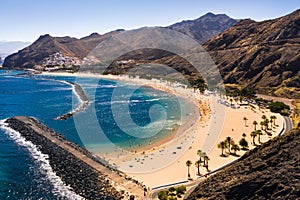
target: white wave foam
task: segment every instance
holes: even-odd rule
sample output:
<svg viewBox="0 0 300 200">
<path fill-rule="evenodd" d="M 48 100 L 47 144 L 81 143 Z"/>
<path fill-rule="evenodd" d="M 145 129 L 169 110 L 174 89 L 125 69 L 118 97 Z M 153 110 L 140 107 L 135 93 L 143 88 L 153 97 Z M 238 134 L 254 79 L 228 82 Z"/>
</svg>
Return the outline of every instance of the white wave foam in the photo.
<svg viewBox="0 0 300 200">
<path fill-rule="evenodd" d="M 75 94 L 79 102 L 79 105 L 75 108 L 74 108 L 69 112 L 63 115 L 57 117 L 54 119 L 62 119 L 62 116 L 69 114 L 70 115 L 74 115 L 85 110 L 90 104 L 90 101 L 83 100 L 82 98 L 77 92 L 75 88 L 75 85 L 68 82 L 69 81 L 59 80 L 59 82 L 64 83 L 70 85 L 71 85 L 73 94 Z"/>
<path fill-rule="evenodd" d="M 40 172 L 46 176 L 53 186 L 53 193 L 65 198 L 72 200 L 80 200 L 85 199 L 74 192 L 72 191 L 70 187 L 64 184 L 64 183 L 59 176 L 57 176 L 50 165 L 48 158 L 49 158 L 47 154 L 44 154 L 40 151 L 38 149 L 32 142 L 28 141 L 23 137 L 22 137 L 20 133 L 9 127 L 8 128 L 8 124 L 5 123 L 5 120 L 0 120 L 0 129 L 2 129 L 11 139 L 15 141 L 16 144 L 26 147 L 29 151 L 31 156 L 32 156 L 39 167 Z"/>
</svg>

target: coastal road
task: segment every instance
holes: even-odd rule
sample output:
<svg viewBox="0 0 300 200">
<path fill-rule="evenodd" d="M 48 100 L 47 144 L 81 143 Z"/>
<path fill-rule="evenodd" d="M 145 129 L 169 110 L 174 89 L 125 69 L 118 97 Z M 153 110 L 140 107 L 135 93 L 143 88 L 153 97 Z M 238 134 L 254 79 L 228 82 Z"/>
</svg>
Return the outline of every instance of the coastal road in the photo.
<svg viewBox="0 0 300 200">
<path fill-rule="evenodd" d="M 284 116 L 285 124 L 286 128 L 285 126 L 285 133 L 291 130 L 292 130 L 293 126 L 292 122 L 289 116 Z"/>
</svg>

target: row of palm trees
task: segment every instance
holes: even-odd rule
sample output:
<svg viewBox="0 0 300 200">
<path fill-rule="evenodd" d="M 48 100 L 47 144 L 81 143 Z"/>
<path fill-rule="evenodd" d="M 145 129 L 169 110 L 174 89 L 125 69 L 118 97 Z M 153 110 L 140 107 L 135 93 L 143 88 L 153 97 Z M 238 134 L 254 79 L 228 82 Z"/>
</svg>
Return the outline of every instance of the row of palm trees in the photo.
<svg viewBox="0 0 300 200">
<path fill-rule="evenodd" d="M 250 134 L 250 135 L 253 139 L 253 145 L 256 145 L 255 140 L 256 136 L 258 139 L 258 143 L 261 143 L 261 136 L 263 135 L 263 131 L 265 131 L 270 137 L 272 134 L 268 132 L 269 128 L 269 124 L 271 124 L 271 127 L 276 126 L 275 120 L 278 118 L 274 115 L 270 116 L 270 119 L 267 118 L 266 115 L 262 115 L 262 117 L 261 117 L 263 121 L 260 122 L 261 127 L 261 131 L 257 129 L 258 122 L 254 120 L 253 122 L 254 128 L 254 129 Z M 226 139 L 218 144 L 218 149 L 219 147 L 222 151 L 221 156 L 225 157 L 228 156 L 224 154 L 224 150 L 226 149 L 228 150 L 227 154 L 232 155 L 230 154 L 236 155 L 236 151 L 239 151 L 240 149 L 240 147 L 237 145 L 231 137 L 226 137 Z M 247 134 L 243 133 L 243 138 L 239 141 L 239 145 L 242 147 L 241 149 L 244 150 L 248 150 L 248 143 L 246 139 L 246 135 Z M 243 119 L 245 123 L 245 127 L 247 127 L 247 123 L 248 119 L 249 118 L 245 117 Z M 231 150 L 235 152 L 232 153 Z"/>
<path fill-rule="evenodd" d="M 224 141 L 222 141 L 218 144 L 218 148 L 220 148 L 222 150 L 221 155 L 222 157 L 226 157 L 227 156 L 226 154 L 233 155 L 237 155 L 236 152 L 239 151 L 240 151 L 240 149 L 239 145 L 234 142 L 233 138 L 228 136 Z M 242 141 L 243 146 L 248 146 L 248 142 L 244 139 L 244 144 Z M 225 155 L 224 153 L 224 150 L 226 149 L 228 150 Z M 240 143 L 241 145 L 241 140 Z"/>
<path fill-rule="evenodd" d="M 199 158 L 195 163 L 195 165 L 197 169 L 197 175 L 201 176 L 200 172 L 200 168 L 201 166 L 205 167 L 208 172 L 209 170 L 208 166 L 208 162 L 210 159 L 206 153 L 207 152 L 201 151 L 203 150 L 199 150 L 198 149 L 197 154 L 199 157 Z M 191 179 L 190 172 L 190 166 L 193 164 L 192 161 L 188 160 L 187 159 L 186 164 L 188 171 L 188 179 Z"/>
</svg>

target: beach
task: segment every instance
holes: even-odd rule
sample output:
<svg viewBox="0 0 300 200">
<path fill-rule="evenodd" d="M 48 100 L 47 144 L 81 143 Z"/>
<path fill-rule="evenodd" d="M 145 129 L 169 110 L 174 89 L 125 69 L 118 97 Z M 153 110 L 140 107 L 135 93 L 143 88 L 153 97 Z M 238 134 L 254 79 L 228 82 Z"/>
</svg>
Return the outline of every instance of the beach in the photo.
<svg viewBox="0 0 300 200">
<path fill-rule="evenodd" d="M 246 133 L 245 139 L 248 141 L 250 149 L 254 148 L 250 134 L 254 129 L 253 121 L 256 120 L 258 124 L 256 128 L 260 129 L 260 123 L 262 115 L 266 115 L 269 119 L 271 115 L 276 115 L 276 125 L 272 126 L 272 136 L 264 135 L 261 136 L 261 142 L 265 142 L 270 139 L 276 136 L 283 131 L 284 124 L 284 120 L 279 114 L 271 113 L 269 110 L 260 108 L 256 105 L 250 106 L 241 106 L 236 109 L 238 102 L 233 102 L 234 106 L 230 106 L 220 103 L 220 99 L 229 103 L 229 99 L 219 97 L 218 95 L 209 93 L 205 94 L 201 94 L 193 91 L 193 89 L 187 89 L 175 84 L 171 84 L 158 80 L 133 79 L 126 76 L 99 75 L 89 74 L 49 73 L 42 73 L 46 75 L 65 76 L 75 76 L 107 79 L 127 82 L 150 87 L 179 96 L 191 102 L 195 105 L 193 116 L 189 122 L 181 126 L 175 137 L 166 138 L 158 143 L 153 144 L 153 148 L 140 150 L 136 152 L 128 152 L 121 154 L 112 154 L 105 157 L 109 162 L 128 175 L 138 180 L 151 189 L 179 182 L 192 182 L 198 180 L 197 169 L 194 164 L 198 159 L 197 150 L 205 151 L 210 159 L 208 169 L 212 171 L 221 167 L 237 159 L 247 151 L 238 151 L 236 156 L 220 157 L 221 149 L 219 149 L 217 144 L 224 140 L 228 136 L 232 137 L 237 144 L 242 137 L 242 133 Z M 190 159 L 193 163 L 190 168 L 191 181 L 187 181 L 187 172 L 186 161 Z M 205 167 L 201 167 L 199 172 L 203 175 L 208 173 Z M 244 116 L 247 119 L 245 124 Z"/>
</svg>

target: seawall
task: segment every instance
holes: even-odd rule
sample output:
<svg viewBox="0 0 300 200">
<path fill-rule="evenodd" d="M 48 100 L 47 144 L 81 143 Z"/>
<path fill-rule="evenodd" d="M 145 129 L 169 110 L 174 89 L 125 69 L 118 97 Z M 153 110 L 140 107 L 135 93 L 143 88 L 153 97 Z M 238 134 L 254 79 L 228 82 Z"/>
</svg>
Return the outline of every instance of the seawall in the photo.
<svg viewBox="0 0 300 200">
<path fill-rule="evenodd" d="M 78 107 L 69 112 L 59 116 L 54 119 L 58 120 L 66 120 L 76 114 L 83 111 L 90 105 L 90 101 L 88 97 L 85 93 L 81 86 L 76 83 L 68 81 L 60 81 L 71 85 L 72 85 L 74 92 L 77 96 L 79 98 L 80 104 Z"/>
<path fill-rule="evenodd" d="M 65 139 L 59 134 L 37 121 L 36 119 L 27 117 L 13 117 L 5 121 L 9 127 L 19 132 L 26 140 L 30 141 L 35 145 L 36 145 L 41 152 L 48 155 L 50 164 L 54 171 L 62 180 L 65 184 L 70 186 L 75 193 L 87 199 L 107 199 L 112 200 L 117 199 L 126 199 L 133 194 L 136 198 L 134 199 L 142 199 L 143 193 L 143 188 L 133 182 L 126 180 L 126 176 L 120 172 L 105 165 L 105 163 L 102 163 L 87 150 Z"/>
</svg>

